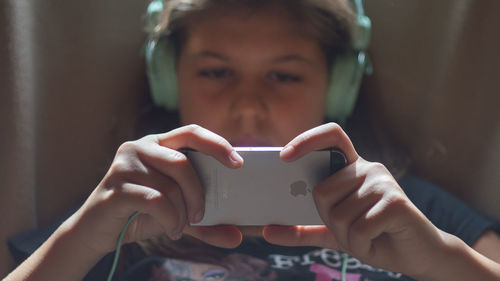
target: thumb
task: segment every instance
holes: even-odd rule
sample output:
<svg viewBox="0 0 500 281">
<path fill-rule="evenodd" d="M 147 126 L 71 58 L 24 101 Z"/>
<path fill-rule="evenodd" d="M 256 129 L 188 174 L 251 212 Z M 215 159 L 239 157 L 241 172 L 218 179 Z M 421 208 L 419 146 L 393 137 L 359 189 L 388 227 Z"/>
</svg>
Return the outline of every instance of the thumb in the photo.
<svg viewBox="0 0 500 281">
<path fill-rule="evenodd" d="M 214 226 L 186 226 L 183 232 L 216 247 L 229 248 L 235 248 L 241 243 L 242 239 L 242 235 L 238 228 L 234 226 L 228 225 L 218 225 Z"/>
<path fill-rule="evenodd" d="M 286 226 L 271 225 L 264 227 L 263 232 L 264 239 L 268 242 L 273 244 L 285 246 L 313 246 L 338 250 L 337 242 L 334 236 L 326 226 Z"/>
</svg>

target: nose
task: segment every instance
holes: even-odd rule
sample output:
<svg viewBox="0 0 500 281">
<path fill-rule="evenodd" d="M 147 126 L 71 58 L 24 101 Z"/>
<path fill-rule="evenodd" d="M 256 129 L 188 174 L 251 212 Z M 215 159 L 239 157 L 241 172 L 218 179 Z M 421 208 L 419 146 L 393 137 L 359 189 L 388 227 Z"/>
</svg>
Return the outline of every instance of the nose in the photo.
<svg viewBox="0 0 500 281">
<path fill-rule="evenodd" d="M 266 93 L 265 85 L 261 84 L 257 81 L 244 83 L 243 81 L 234 86 L 230 106 L 231 117 L 235 120 L 242 122 L 248 122 L 261 121 L 266 119 L 269 110 L 265 95 Z"/>
</svg>

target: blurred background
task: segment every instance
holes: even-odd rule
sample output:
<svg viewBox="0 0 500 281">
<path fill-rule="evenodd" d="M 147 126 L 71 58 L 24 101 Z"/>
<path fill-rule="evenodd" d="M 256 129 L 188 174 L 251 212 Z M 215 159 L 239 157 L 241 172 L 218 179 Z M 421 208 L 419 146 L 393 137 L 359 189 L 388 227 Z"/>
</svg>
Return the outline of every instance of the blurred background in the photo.
<svg viewBox="0 0 500 281">
<path fill-rule="evenodd" d="M 143 18 L 147 2 L 108 0 L 99 1 L 53 0 L 36 1 L 20 0 L 5 0 L 0 2 L 0 214 L 0 277 L 5 276 L 14 266 L 6 245 L 7 238 L 20 232 L 49 224 L 86 198 L 104 175 L 119 144 L 133 138 L 138 115 L 143 111 L 147 85 L 141 49 L 144 41 Z M 366 12 L 373 22 L 372 44 L 369 51 L 376 71 L 364 81 L 360 101 L 370 106 L 370 118 L 399 145 L 406 147 L 412 159 L 410 169 L 419 176 L 437 183 L 477 209 L 495 218 L 500 219 L 500 137 L 499 89 L 500 73 L 500 36 L 498 36 L 500 1 L 492 0 L 477 1 L 461 0 L 420 1 L 379 0 L 366 2 Z"/>
</svg>

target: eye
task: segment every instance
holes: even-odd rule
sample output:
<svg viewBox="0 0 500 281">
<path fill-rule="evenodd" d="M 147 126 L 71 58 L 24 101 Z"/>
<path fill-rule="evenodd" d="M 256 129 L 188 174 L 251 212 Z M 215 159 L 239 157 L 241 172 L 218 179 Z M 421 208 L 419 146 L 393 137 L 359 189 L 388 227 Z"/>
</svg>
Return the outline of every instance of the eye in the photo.
<svg viewBox="0 0 500 281">
<path fill-rule="evenodd" d="M 212 281 L 221 280 L 226 276 L 226 274 L 223 270 L 215 269 L 211 269 L 213 270 L 208 270 L 208 271 L 204 273 L 204 280 L 208 281 Z"/>
<path fill-rule="evenodd" d="M 302 79 L 300 76 L 283 72 L 273 71 L 268 74 L 268 77 L 273 80 L 280 82 L 287 83 L 296 83 L 302 81 Z"/>
<path fill-rule="evenodd" d="M 233 71 L 231 69 L 225 68 L 215 68 L 211 69 L 203 69 L 198 72 L 199 76 L 204 77 L 210 79 L 219 79 L 232 76 L 233 75 Z"/>
<path fill-rule="evenodd" d="M 218 273 L 216 274 L 212 274 L 208 276 L 205 276 L 205 280 L 207 281 L 220 280 L 225 277 L 225 273 Z"/>
</svg>

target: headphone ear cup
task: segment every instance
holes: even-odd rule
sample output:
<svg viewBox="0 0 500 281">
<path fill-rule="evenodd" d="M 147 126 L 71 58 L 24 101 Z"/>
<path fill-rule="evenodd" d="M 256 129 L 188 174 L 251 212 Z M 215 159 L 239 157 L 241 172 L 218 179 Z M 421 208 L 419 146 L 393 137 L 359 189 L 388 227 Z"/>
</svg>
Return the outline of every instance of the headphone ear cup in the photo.
<svg viewBox="0 0 500 281">
<path fill-rule="evenodd" d="M 345 123 L 346 119 L 351 115 L 356 103 L 361 81 L 367 65 L 367 60 L 365 52 L 352 51 L 351 50 L 336 58 L 335 62 L 332 66 L 326 104 L 326 116 L 330 119 L 335 120 L 341 124 Z"/>
<path fill-rule="evenodd" d="M 373 70 L 370 62 L 365 51 L 368 47 L 371 40 L 371 21 L 364 13 L 362 0 L 351 0 L 350 2 L 357 14 L 356 23 L 352 26 L 351 35 L 351 49 L 338 57 L 332 66 L 326 105 L 326 118 L 334 120 L 343 125 L 347 119 L 353 112 L 364 73 L 371 74 Z"/>
<path fill-rule="evenodd" d="M 169 110 L 176 110 L 178 105 L 178 94 L 176 68 L 176 58 L 174 45 L 165 36 L 156 41 L 152 40 L 148 41 L 146 47 L 146 60 L 147 74 L 153 101 L 156 106 L 163 107 Z"/>
</svg>

